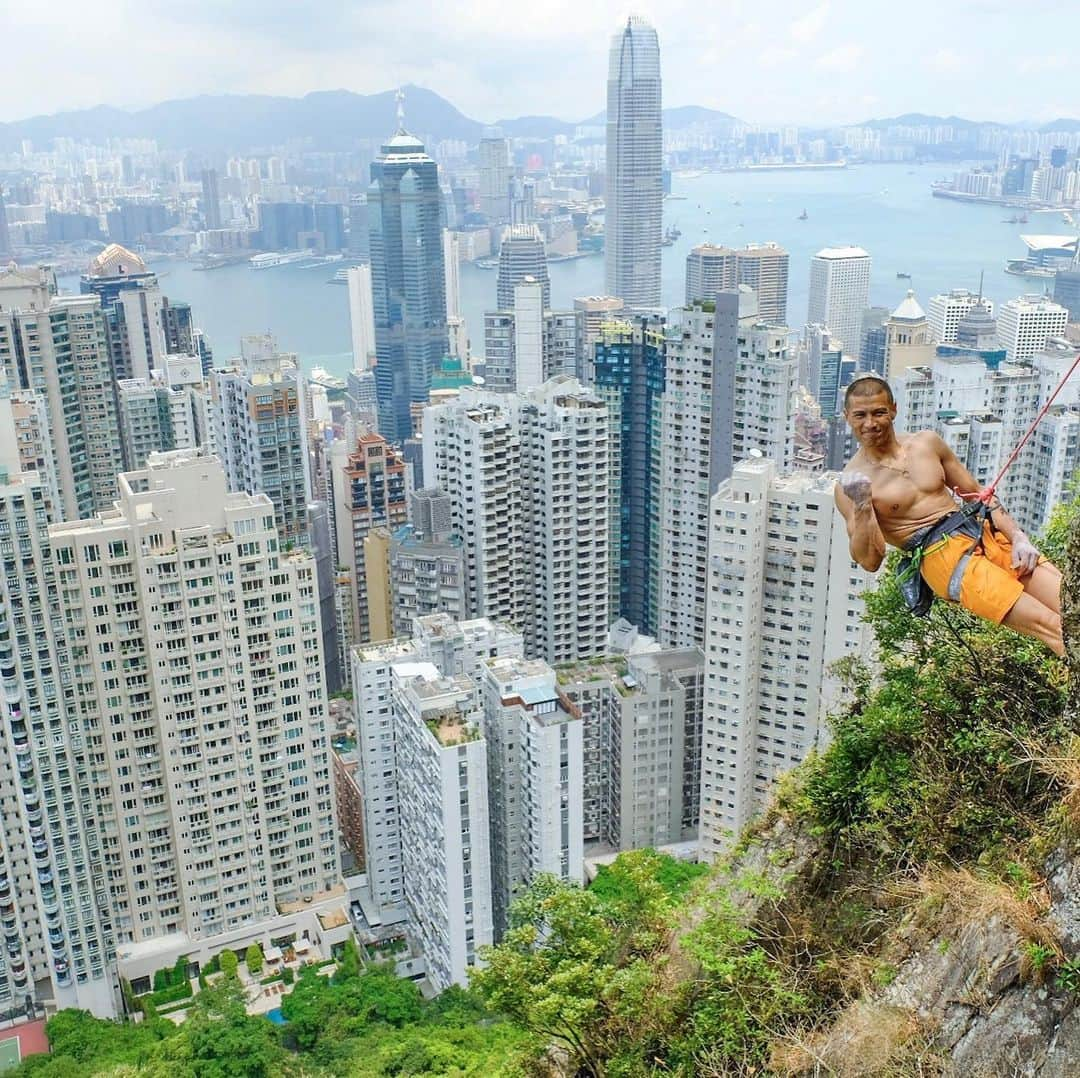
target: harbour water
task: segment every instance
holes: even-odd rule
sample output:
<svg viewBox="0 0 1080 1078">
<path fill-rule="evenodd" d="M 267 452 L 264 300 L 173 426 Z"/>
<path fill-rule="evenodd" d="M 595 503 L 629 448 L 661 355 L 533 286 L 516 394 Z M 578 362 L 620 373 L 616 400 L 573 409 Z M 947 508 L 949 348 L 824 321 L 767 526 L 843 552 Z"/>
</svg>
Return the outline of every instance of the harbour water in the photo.
<svg viewBox="0 0 1080 1078">
<path fill-rule="evenodd" d="M 1025 280 L 1004 274 L 1005 259 L 1025 254 L 1020 234 L 1071 232 L 1059 213 L 1032 214 L 1027 224 L 1004 223 L 1012 214 L 1001 207 L 961 204 L 931 197 L 930 182 L 943 174 L 940 166 L 878 165 L 833 171 L 706 174 L 672 180 L 674 198 L 665 201 L 665 227 L 676 225 L 683 235 L 663 252 L 663 302 L 672 307 L 684 300 L 685 258 L 691 247 L 703 241 L 741 247 L 749 242 L 777 241 L 791 252 L 788 323 L 796 332 L 806 321 L 809 258 L 823 246 L 855 244 L 867 248 L 873 259 L 871 303 L 895 308 L 910 286 L 924 304 L 933 293 L 953 287 L 978 288 L 980 271 L 985 271 L 985 292 L 996 304 L 1024 292 L 1044 292 L 1047 282 Z M 271 331 L 283 349 L 298 352 L 306 369 L 318 364 L 341 376 L 351 365 L 347 293 L 342 285 L 329 283 L 339 266 L 281 266 L 257 273 L 243 263 L 203 273 L 187 262 L 171 261 L 158 264 L 163 289 L 172 300 L 188 302 L 220 359 L 237 353 L 241 335 Z M 574 297 L 603 294 L 603 257 L 593 256 L 550 265 L 553 306 L 570 308 Z M 482 353 L 483 312 L 494 307 L 497 273 L 466 264 L 461 267 L 462 306 L 474 353 Z M 77 291 L 77 279 L 67 278 L 61 286 Z M 897 272 L 910 274 L 910 280 L 897 278 Z"/>
</svg>

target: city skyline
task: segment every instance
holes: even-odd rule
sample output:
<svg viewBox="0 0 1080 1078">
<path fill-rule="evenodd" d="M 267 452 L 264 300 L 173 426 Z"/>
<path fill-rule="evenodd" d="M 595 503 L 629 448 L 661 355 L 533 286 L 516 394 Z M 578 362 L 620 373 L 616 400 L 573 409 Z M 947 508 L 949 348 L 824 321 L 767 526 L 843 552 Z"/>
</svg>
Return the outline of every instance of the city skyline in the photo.
<svg viewBox="0 0 1080 1078">
<path fill-rule="evenodd" d="M 123 89 L 102 97 L 98 49 L 89 46 L 105 34 L 93 11 L 63 0 L 46 11 L 23 7 L 6 12 L 2 29 L 24 45 L 10 60 L 12 92 L 0 109 L 0 122 L 104 105 L 127 109 L 208 93 L 299 95 L 318 90 L 347 89 L 368 94 L 413 81 L 450 96 L 463 111 L 491 123 L 514 115 L 547 114 L 578 122 L 600 110 L 606 37 L 628 16 L 627 6 L 606 1 L 583 10 L 563 2 L 512 16 L 484 2 L 445 12 L 433 7 L 419 19 L 400 20 L 385 3 L 338 4 L 301 19 L 286 5 L 261 5 L 255 20 L 245 4 L 225 12 L 197 0 L 176 9 L 142 5 L 109 29 L 108 50 L 123 50 L 128 74 Z M 965 2 L 943 10 L 920 0 L 905 12 L 913 27 L 924 19 L 935 27 L 935 43 L 915 55 L 904 49 L 879 49 L 880 36 L 894 29 L 879 12 L 845 0 L 827 0 L 807 10 L 785 0 L 729 4 L 711 34 L 686 0 L 669 0 L 643 11 L 660 33 L 669 77 L 664 91 L 669 102 L 717 108 L 754 123 L 852 123 L 914 111 L 1006 122 L 1043 122 L 1078 111 L 1065 90 L 1068 52 L 1017 36 L 1004 5 Z M 1080 15 L 1042 1 L 1026 7 L 1034 30 L 1042 13 L 1054 19 L 1057 40 L 1067 40 L 1071 21 L 1080 30 Z M 43 54 L 66 73 L 63 86 L 40 82 L 38 66 Z M 976 80 L 959 77 L 966 71 L 996 67 L 1021 75 L 1022 79 Z M 558 80 L 544 80 L 544 102 L 536 97 L 536 77 L 545 66 L 560 71 Z M 700 73 L 721 67 L 726 77 L 703 86 Z M 207 58 L 196 69 L 184 62 L 190 48 Z"/>
</svg>

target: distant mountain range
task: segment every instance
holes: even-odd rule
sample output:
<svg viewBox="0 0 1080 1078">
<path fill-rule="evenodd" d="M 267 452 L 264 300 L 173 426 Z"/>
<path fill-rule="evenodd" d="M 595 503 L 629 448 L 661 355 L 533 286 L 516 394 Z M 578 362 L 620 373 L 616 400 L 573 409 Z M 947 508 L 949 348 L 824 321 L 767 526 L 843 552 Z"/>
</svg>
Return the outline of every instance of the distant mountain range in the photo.
<svg viewBox="0 0 1080 1078">
<path fill-rule="evenodd" d="M 1042 125 L 1028 124 L 1008 124 L 995 121 L 976 121 L 956 116 L 940 116 L 917 113 L 911 113 L 889 118 L 866 120 L 861 126 L 882 129 L 892 126 L 920 126 L 949 125 L 962 130 L 969 130 L 981 127 L 1018 128 L 1028 128 L 1044 132 L 1058 131 L 1069 132 L 1080 130 L 1080 119 L 1060 118 Z"/>
<path fill-rule="evenodd" d="M 396 129 L 395 90 L 365 96 L 347 91 L 322 91 L 295 98 L 260 95 L 208 95 L 166 102 L 133 112 L 105 106 L 0 124 L 0 152 L 11 152 L 26 138 L 41 147 L 60 136 L 100 143 L 109 137 L 154 138 L 162 148 L 203 153 L 249 152 L 303 139 L 318 149 L 348 149 L 359 140 L 384 139 Z M 487 125 L 467 117 L 436 92 L 410 85 L 405 88 L 406 127 L 412 132 L 429 139 L 459 139 L 475 144 Z M 545 116 L 529 116 L 497 121 L 504 133 L 511 137 L 542 138 L 573 134 L 577 124 Z M 674 128 L 732 120 L 728 114 L 694 106 L 664 110 L 665 124 Z M 604 124 L 604 112 L 581 123 Z"/>
</svg>

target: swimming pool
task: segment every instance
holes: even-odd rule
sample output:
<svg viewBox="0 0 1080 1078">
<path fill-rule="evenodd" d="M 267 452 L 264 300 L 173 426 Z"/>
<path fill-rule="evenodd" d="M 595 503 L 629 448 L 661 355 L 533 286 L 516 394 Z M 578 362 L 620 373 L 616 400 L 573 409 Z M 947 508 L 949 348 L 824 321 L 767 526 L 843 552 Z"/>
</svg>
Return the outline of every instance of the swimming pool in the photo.
<svg viewBox="0 0 1080 1078">
<path fill-rule="evenodd" d="M 280 1007 L 266 1012 L 266 1017 L 275 1024 L 282 1025 L 286 1024 L 287 1020 L 283 1015 Z"/>
</svg>

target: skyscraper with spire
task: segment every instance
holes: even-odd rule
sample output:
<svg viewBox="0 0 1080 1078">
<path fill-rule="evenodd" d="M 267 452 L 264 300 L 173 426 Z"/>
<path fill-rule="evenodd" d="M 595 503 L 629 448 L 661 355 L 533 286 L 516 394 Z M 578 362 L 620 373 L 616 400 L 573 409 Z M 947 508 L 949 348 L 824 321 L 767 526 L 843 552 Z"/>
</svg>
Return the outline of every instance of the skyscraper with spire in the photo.
<svg viewBox="0 0 1080 1078">
<path fill-rule="evenodd" d="M 389 441 L 401 443 L 412 435 L 411 404 L 427 402 L 431 379 L 448 347 L 441 195 L 436 164 L 419 139 L 404 130 L 403 97 L 398 93 L 398 131 L 383 146 L 372 166 L 368 202 L 376 358 L 375 377 L 380 431 Z"/>
<path fill-rule="evenodd" d="M 662 130 L 660 57 L 656 30 L 640 17 L 630 16 L 624 29 L 613 37 L 610 50 L 607 101 L 606 200 L 605 223 L 605 292 L 622 299 L 630 307 L 659 307 L 661 300 L 662 180 Z"/>
</svg>

